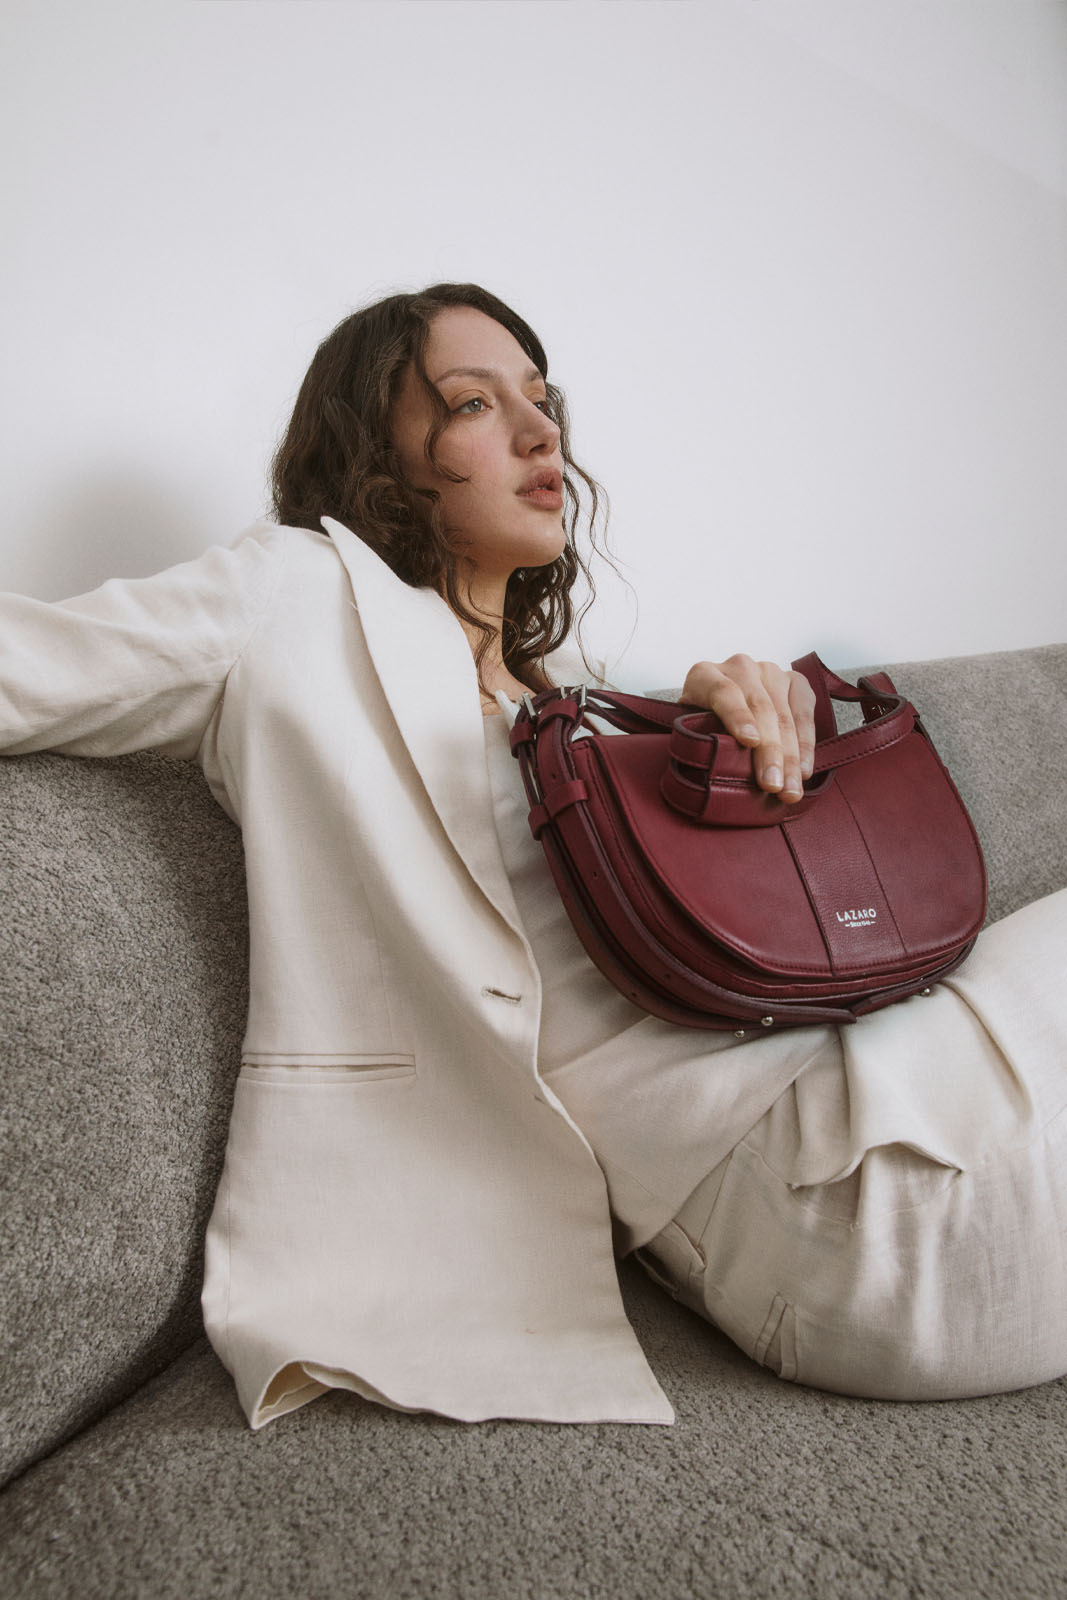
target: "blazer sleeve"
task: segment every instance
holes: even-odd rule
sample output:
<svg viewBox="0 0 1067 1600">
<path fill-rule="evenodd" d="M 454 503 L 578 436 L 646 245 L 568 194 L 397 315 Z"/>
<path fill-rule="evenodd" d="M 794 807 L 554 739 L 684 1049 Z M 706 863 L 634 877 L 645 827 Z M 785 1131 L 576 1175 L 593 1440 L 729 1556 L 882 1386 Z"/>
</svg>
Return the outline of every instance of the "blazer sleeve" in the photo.
<svg viewBox="0 0 1067 1600">
<path fill-rule="evenodd" d="M 230 547 L 214 546 L 201 556 L 143 580 L 112 579 L 88 594 L 50 604 L 17 594 L 0 594 L 0 753 L 12 755 L 48 750 L 74 756 L 112 756 L 150 748 L 181 758 L 194 758 L 223 692 L 226 679 L 271 604 L 284 562 L 284 528 L 262 523 Z"/>
</svg>

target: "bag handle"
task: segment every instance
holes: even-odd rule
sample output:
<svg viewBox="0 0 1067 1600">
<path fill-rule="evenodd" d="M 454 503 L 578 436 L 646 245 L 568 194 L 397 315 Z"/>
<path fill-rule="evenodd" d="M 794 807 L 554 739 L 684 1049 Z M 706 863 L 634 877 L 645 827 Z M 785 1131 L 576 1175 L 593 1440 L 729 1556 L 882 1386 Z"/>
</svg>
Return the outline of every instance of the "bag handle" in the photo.
<svg viewBox="0 0 1067 1600">
<path fill-rule="evenodd" d="M 837 731 L 832 700 L 852 702 L 862 700 L 865 723 L 872 721 L 892 708 L 888 702 L 900 699 L 891 678 L 882 671 L 861 677 L 856 687 L 841 678 L 825 665 L 816 652 L 810 652 L 792 663 L 793 670 L 803 674 L 815 693 L 815 722 L 817 743 L 833 738 Z"/>
<path fill-rule="evenodd" d="M 830 671 L 814 652 L 793 664 L 811 683 L 816 696 L 816 744 L 812 776 L 805 783 L 804 799 L 790 804 L 757 788 L 752 772 L 752 752 L 723 731 L 721 723 L 710 713 L 696 712 L 680 715 L 671 731 L 668 764 L 662 783 L 664 798 L 677 810 L 694 819 L 721 826 L 754 826 L 775 824 L 802 814 L 821 794 L 837 769 L 898 742 L 912 732 L 918 720 L 913 706 L 897 694 L 887 675 L 874 674 L 853 685 Z M 864 725 L 838 734 L 831 701 L 863 702 Z"/>
<path fill-rule="evenodd" d="M 751 776 L 751 751 L 733 739 L 713 712 L 694 708 L 687 712 L 680 703 L 581 686 L 570 688 L 552 688 L 524 701 L 515 725 L 543 724 L 560 717 L 580 728 L 591 714 L 625 732 L 659 732 L 678 735 L 672 754 L 684 764 L 710 771 L 718 760 L 722 774 L 737 778 Z M 802 671 L 816 692 L 816 749 L 813 776 L 884 747 L 909 733 L 916 719 L 915 709 L 896 692 L 889 677 L 880 673 L 861 679 L 858 687 L 837 676 L 812 653 L 795 663 L 795 670 Z M 831 700 L 863 702 L 864 727 L 838 735 Z M 820 736 L 820 724 L 829 732 Z"/>
<path fill-rule="evenodd" d="M 794 664 L 815 689 L 817 742 L 812 777 L 805 783 L 805 798 L 791 805 L 760 789 L 753 776 L 752 751 L 732 738 L 714 713 L 697 709 L 685 712 L 678 703 L 582 686 L 550 689 L 524 699 L 511 734 L 511 748 L 520 761 L 532 805 L 543 800 L 530 757 L 535 740 L 543 733 L 559 754 L 590 715 L 628 733 L 660 733 L 668 736 L 668 760 L 660 787 L 669 805 L 692 819 L 716 825 L 750 826 L 771 825 L 799 815 L 818 799 L 837 768 L 892 745 L 909 734 L 918 722 L 914 707 L 896 693 L 888 676 L 874 673 L 854 686 L 836 675 L 813 653 Z M 832 700 L 862 701 L 865 721 L 861 727 L 838 735 L 832 709 Z M 579 798 L 567 788 L 566 804 Z M 819 739 L 819 728 L 834 730 Z"/>
<path fill-rule="evenodd" d="M 546 689 L 534 697 L 523 697 L 532 721 L 548 715 L 554 702 L 563 706 L 576 701 L 579 711 L 594 715 L 624 732 L 670 731 L 682 715 L 705 717 L 719 724 L 715 731 L 729 737 L 714 713 L 695 709 L 685 714 L 682 702 L 663 700 L 585 686 Z M 862 701 L 865 722 L 871 723 L 904 703 L 887 675 L 879 672 L 860 679 L 856 687 L 832 672 L 813 651 L 791 664 L 809 681 L 816 698 L 816 743 L 824 743 L 838 736 L 831 701 Z"/>
</svg>

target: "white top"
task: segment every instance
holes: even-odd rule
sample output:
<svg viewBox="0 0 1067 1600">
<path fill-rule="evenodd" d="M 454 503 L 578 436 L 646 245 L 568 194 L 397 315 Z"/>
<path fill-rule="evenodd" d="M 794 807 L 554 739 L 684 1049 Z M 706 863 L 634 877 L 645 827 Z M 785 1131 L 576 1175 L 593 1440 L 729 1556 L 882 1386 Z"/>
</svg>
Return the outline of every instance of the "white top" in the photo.
<svg viewBox="0 0 1067 1600">
<path fill-rule="evenodd" d="M 834 1029 L 809 1029 L 736 1039 L 732 1032 L 691 1030 L 648 1015 L 620 994 L 592 963 L 571 926 L 542 851 L 527 825 L 528 807 L 517 762 L 510 752 L 508 735 L 518 707 L 501 693 L 497 697 L 504 715 L 485 717 L 486 744 L 495 821 L 506 868 L 542 983 L 539 1070 L 590 1141 L 607 1178 L 612 1209 L 624 1233 L 624 1249 L 645 1241 L 666 1224 L 709 1170 L 725 1157 L 810 1060 L 816 1038 L 823 1047 L 837 1038 Z"/>
</svg>

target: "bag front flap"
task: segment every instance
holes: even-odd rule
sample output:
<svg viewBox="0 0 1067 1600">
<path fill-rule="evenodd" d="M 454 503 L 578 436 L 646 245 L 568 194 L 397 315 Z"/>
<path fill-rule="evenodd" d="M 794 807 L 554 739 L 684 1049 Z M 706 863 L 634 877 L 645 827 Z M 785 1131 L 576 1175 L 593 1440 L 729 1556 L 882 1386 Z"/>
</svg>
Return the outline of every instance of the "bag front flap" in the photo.
<svg viewBox="0 0 1067 1600">
<path fill-rule="evenodd" d="M 885 972 L 935 959 L 975 936 L 984 917 L 986 875 L 970 820 L 927 738 L 919 731 L 837 770 L 816 799 L 778 825 L 714 828 L 682 816 L 664 803 L 660 790 L 667 740 L 656 734 L 576 740 L 571 749 L 576 769 L 585 780 L 598 832 L 625 883 L 631 854 L 686 918 L 755 968 L 787 974 L 848 977 Z"/>
</svg>

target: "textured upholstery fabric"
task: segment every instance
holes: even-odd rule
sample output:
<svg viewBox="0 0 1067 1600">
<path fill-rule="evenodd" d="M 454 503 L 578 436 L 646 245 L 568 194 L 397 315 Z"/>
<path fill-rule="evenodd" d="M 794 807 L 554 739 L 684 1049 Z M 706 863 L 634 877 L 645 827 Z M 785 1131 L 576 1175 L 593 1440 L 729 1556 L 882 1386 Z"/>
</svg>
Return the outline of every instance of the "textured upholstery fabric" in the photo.
<svg viewBox="0 0 1067 1600">
<path fill-rule="evenodd" d="M 990 883 L 989 920 L 993 921 L 1067 883 L 1067 801 L 1064 794 L 1067 734 L 1067 644 L 1026 650 L 906 664 L 887 668 L 899 691 L 914 702 L 972 814 L 985 853 Z"/>
<path fill-rule="evenodd" d="M 246 916 L 239 832 L 215 804 L 195 767 L 148 754 L 107 761 L 77 761 L 45 754 L 0 761 L 0 893 L 5 910 L 0 927 L 0 1020 L 4 1077 L 0 1111 L 0 1184 L 4 1247 L 0 1255 L 0 1358 L 4 1375 L 0 1470 L 5 1477 L 95 1414 L 125 1397 L 202 1333 L 199 1305 L 203 1235 L 221 1164 L 245 1010 Z"/>
<path fill-rule="evenodd" d="M 0 760 L 0 1028 L 4 1079 L 0 1107 L 0 1352 L 3 1360 L 0 1477 L 22 1473 L 0 1498 L 0 1591 L 22 1595 L 236 1595 L 260 1592 L 384 1596 L 752 1596 L 1060 1595 L 1067 1584 L 1067 1384 L 949 1406 L 890 1406 L 783 1387 L 625 1265 L 622 1278 L 641 1342 L 679 1412 L 674 1430 L 491 1424 L 469 1427 L 388 1412 L 336 1393 L 259 1435 L 249 1434 L 225 1374 L 198 1335 L 202 1236 L 221 1162 L 244 1017 L 246 933 L 239 837 L 193 768 L 151 754 L 91 763 L 47 755 Z M 974 815 L 990 866 L 991 918 L 1067 883 L 1067 646 L 891 668 L 900 690 L 914 699 Z"/>
<path fill-rule="evenodd" d="M 678 1412 L 674 1428 L 574 1427 L 490 1422 L 474 1426 L 392 1412 L 337 1391 L 254 1436 L 248 1431 L 228 1377 L 205 1344 L 194 1348 L 124 1405 L 14 1483 L 0 1502 L 0 1591 L 27 1600 L 209 1600 L 234 1595 L 310 1600 L 788 1600 L 1062 1600 L 1067 1572 L 1067 1382 L 984 1400 L 919 1405 L 861 1402 L 781 1383 L 657 1289 L 629 1262 L 622 1272 L 628 1313 Z"/>
</svg>

